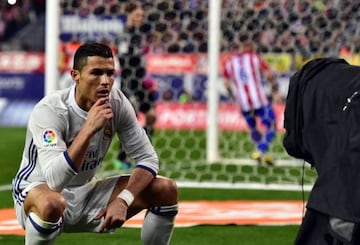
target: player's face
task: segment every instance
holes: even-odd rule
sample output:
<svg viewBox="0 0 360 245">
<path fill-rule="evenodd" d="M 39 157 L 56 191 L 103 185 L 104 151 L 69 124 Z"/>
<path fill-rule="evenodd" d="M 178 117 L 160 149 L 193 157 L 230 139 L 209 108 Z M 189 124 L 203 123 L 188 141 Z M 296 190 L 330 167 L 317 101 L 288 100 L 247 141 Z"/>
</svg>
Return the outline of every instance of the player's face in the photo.
<svg viewBox="0 0 360 245">
<path fill-rule="evenodd" d="M 138 26 L 139 27 L 143 23 L 144 17 L 144 11 L 140 8 L 137 9 L 133 11 L 135 12 L 132 13 L 130 18 L 132 18 L 132 23 L 133 21 L 134 26 Z"/>
<path fill-rule="evenodd" d="M 97 56 L 92 56 L 87 58 L 87 64 L 83 68 L 81 72 L 75 71 L 78 75 L 73 79 L 77 82 L 76 91 L 76 100 L 81 108 L 88 111 L 93 104 L 100 98 L 106 97 L 109 98 L 110 92 L 114 82 L 115 77 L 115 73 L 114 62 L 113 58 L 105 58 Z"/>
</svg>

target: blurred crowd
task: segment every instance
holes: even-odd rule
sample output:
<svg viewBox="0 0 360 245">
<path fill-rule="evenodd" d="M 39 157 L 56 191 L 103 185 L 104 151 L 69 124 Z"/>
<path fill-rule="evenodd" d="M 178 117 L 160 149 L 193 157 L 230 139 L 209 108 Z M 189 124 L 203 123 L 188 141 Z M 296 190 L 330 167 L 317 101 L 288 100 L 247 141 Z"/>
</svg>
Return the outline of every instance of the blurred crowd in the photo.
<svg viewBox="0 0 360 245">
<path fill-rule="evenodd" d="M 26 27 L 33 24 L 36 25 L 39 19 L 45 16 L 45 4 L 46 0 L 18 0 L 15 5 L 10 5 L 8 1 L 2 0 L 0 3 L 0 50 L 5 48 L 10 49 L 17 49 L 26 50 L 30 48 L 27 40 L 22 40 L 20 43 L 16 36 Z M 39 38 L 41 44 L 42 42 L 43 35 L 39 37 L 32 36 L 33 39 Z"/>
<path fill-rule="evenodd" d="M 221 19 L 221 51 L 231 51 L 238 48 L 246 40 L 255 40 L 259 52 L 281 52 L 298 53 L 305 57 L 309 57 L 319 54 L 328 56 L 337 55 L 342 51 L 351 52 L 360 52 L 360 2 L 349 0 L 222 0 Z M 149 52 L 158 53 L 166 52 L 177 53 L 207 52 L 208 46 L 208 19 L 209 1 L 199 0 L 141 0 L 146 20 L 141 29 Z M 1 11 L 0 26 L 0 40 L 6 41 L 25 25 L 45 10 L 45 0 L 21 0 L 16 6 L 11 6 L 2 0 L 0 6 Z M 85 18 L 90 15 L 119 16 L 124 16 L 126 3 L 133 2 L 129 0 L 60 0 L 62 14 L 75 14 Z"/>
</svg>

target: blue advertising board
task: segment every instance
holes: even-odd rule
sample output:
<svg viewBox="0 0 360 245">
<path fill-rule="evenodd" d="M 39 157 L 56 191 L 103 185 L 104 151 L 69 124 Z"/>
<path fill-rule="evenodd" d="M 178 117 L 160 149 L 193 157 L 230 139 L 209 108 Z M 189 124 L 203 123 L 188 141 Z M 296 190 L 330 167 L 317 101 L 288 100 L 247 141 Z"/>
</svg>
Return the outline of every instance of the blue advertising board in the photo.
<svg viewBox="0 0 360 245">
<path fill-rule="evenodd" d="M 5 98 L 12 100 L 20 99 L 25 100 L 40 100 L 44 95 L 44 73 L 20 73 L 16 74 L 12 73 L 0 73 L 0 97 Z"/>
</svg>

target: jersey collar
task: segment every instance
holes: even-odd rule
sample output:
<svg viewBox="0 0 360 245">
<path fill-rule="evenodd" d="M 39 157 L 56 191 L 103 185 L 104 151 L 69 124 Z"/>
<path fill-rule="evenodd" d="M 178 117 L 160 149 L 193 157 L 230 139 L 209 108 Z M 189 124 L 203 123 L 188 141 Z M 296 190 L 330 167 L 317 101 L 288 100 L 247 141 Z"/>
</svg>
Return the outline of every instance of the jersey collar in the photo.
<svg viewBox="0 0 360 245">
<path fill-rule="evenodd" d="M 73 85 L 73 86 L 70 91 L 69 98 L 69 103 L 73 109 L 76 114 L 85 119 L 87 118 L 87 112 L 80 108 L 75 99 L 75 89 L 76 85 Z"/>
</svg>

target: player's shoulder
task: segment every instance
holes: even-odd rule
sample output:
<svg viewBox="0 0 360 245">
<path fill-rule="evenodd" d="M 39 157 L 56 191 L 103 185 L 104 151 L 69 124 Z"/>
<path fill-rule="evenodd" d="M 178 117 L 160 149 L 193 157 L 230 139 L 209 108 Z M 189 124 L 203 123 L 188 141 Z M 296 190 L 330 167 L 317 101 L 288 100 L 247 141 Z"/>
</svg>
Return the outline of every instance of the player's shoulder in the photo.
<svg viewBox="0 0 360 245">
<path fill-rule="evenodd" d="M 50 94 L 43 97 L 37 104 L 34 109 L 34 110 L 38 110 L 43 108 L 47 108 L 55 111 L 61 113 L 67 110 L 67 102 L 70 95 L 71 88 L 67 88 L 62 90 L 58 90 Z"/>
<path fill-rule="evenodd" d="M 111 100 L 118 101 L 116 102 L 121 102 L 123 100 L 125 95 L 123 93 L 119 88 L 115 87 L 114 86 L 111 90 L 110 95 Z"/>
<path fill-rule="evenodd" d="M 113 108 L 113 111 L 117 114 L 119 115 L 126 111 L 133 110 L 133 106 L 131 104 L 129 100 L 121 90 L 113 87 L 111 91 L 110 98 L 110 102 Z"/>
</svg>

